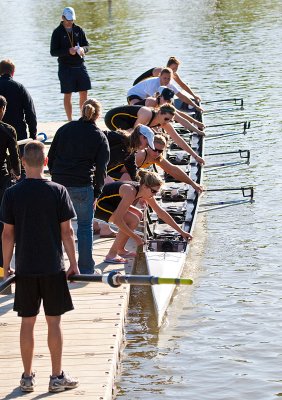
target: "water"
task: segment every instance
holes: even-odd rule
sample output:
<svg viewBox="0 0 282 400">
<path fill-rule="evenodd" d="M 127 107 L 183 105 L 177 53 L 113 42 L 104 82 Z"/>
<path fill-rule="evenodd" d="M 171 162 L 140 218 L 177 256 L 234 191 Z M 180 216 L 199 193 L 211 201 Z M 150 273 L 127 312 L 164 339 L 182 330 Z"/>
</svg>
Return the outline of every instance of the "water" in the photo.
<svg viewBox="0 0 282 400">
<path fill-rule="evenodd" d="M 282 396 L 281 279 L 280 269 L 282 240 L 281 226 L 281 105 L 282 3 L 278 0 L 197 0 L 121 1 L 73 1 L 69 4 L 76 9 L 79 24 L 84 28 L 91 43 L 91 52 L 88 56 L 88 67 L 93 83 L 90 95 L 101 100 L 105 110 L 125 102 L 126 91 L 138 74 L 153 66 L 163 65 L 169 56 L 176 55 L 182 62 L 180 73 L 205 100 L 233 97 L 244 97 L 245 109 L 236 113 L 206 114 L 205 124 L 246 120 L 251 120 L 251 128 L 246 136 L 240 135 L 227 139 L 207 142 L 207 151 L 251 149 L 251 165 L 206 173 L 205 184 L 211 187 L 225 187 L 255 184 L 255 204 L 229 208 L 200 215 L 191 252 L 184 274 L 195 279 L 192 288 L 179 288 L 169 309 L 163 329 L 158 331 L 151 316 L 152 310 L 149 292 L 142 289 L 134 290 L 127 326 L 127 345 L 122 366 L 122 375 L 118 383 L 118 399 L 187 399 L 216 400 L 245 399 L 268 400 Z M 1 6 L 0 25 L 1 42 L 0 58 L 11 57 L 16 63 L 16 79 L 24 83 L 33 96 L 40 121 L 65 119 L 57 76 L 56 59 L 49 56 L 49 44 L 51 32 L 59 22 L 65 2 L 50 0 L 46 3 L 14 0 L 5 2 L 5 8 Z M 206 200 L 218 198 L 213 192 Z M 227 162 L 230 156 L 222 156 Z M 77 107 L 77 96 L 73 98 Z"/>
</svg>

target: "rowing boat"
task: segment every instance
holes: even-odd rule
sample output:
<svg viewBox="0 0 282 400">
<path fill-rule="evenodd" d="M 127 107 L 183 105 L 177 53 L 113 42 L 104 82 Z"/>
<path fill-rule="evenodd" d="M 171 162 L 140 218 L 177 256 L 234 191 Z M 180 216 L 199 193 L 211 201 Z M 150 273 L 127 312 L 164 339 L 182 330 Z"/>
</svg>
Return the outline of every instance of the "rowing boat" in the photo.
<svg viewBox="0 0 282 400">
<path fill-rule="evenodd" d="M 162 223 L 154 213 L 148 213 L 145 225 L 145 246 L 144 250 L 147 269 L 148 274 L 161 277 L 168 276 L 175 278 L 179 278 L 181 276 L 187 256 L 190 250 L 190 243 L 184 240 L 178 232 L 174 231 L 167 225 Z M 195 226 L 200 200 L 200 198 L 194 188 L 186 184 L 175 182 L 171 176 L 164 174 L 165 184 L 160 196 L 156 198 L 159 203 L 174 219 L 184 230 L 192 234 Z M 166 156 L 170 162 L 179 166 L 198 184 L 202 184 L 203 176 L 203 168 L 194 158 L 190 157 L 171 141 Z M 175 285 L 161 285 L 157 286 L 152 286 L 152 293 L 157 325 L 161 325 L 166 311 L 175 289 Z M 175 128 L 182 137 L 193 149 L 199 156 L 204 157 L 204 136 L 192 134 L 184 128 L 177 126 Z M 183 111 L 188 111 L 184 104 L 180 102 L 175 106 Z M 193 117 L 202 122 L 202 117 L 201 113 L 193 113 Z"/>
</svg>

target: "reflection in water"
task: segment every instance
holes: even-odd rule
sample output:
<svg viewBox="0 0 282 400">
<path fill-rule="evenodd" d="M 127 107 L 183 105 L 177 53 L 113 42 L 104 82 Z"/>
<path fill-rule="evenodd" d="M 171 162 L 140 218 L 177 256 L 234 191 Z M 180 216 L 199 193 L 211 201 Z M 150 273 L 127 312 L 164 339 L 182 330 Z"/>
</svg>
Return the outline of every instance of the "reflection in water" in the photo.
<svg viewBox="0 0 282 400">
<path fill-rule="evenodd" d="M 164 64 L 169 56 L 176 55 L 181 61 L 180 74 L 204 100 L 232 97 L 244 97 L 246 109 L 237 113 L 205 114 L 205 124 L 250 120 L 251 128 L 246 136 L 240 135 L 231 138 L 206 142 L 208 152 L 243 149 L 251 149 L 251 166 L 244 168 L 227 169 L 206 173 L 205 184 L 212 188 L 255 184 L 255 204 L 208 214 L 200 219 L 194 241 L 193 257 L 188 260 L 186 275 L 193 276 L 195 283 L 190 289 L 179 288 L 168 312 L 166 323 L 159 332 L 155 326 L 150 294 L 134 288 L 127 327 L 128 346 L 124 354 L 123 373 L 119 383 L 119 397 L 125 399 L 180 399 L 223 400 L 239 398 L 246 400 L 271 400 L 281 393 L 281 276 L 280 272 L 282 240 L 280 199 L 282 182 L 279 173 L 282 167 L 281 146 L 281 26 L 282 4 L 280 0 L 217 0 L 163 1 L 157 4 L 147 1 L 71 1 L 77 13 L 77 23 L 84 28 L 91 43 L 91 51 L 87 58 L 87 66 L 93 82 L 93 88 L 90 95 L 99 99 L 106 110 L 126 102 L 126 92 L 138 75 L 151 67 Z M 58 24 L 65 4 L 60 1 L 49 0 L 48 3 L 14 0 L 5 3 L 0 15 L 1 59 L 9 57 L 16 63 L 16 79 L 24 84 L 33 95 L 40 120 L 58 120 L 65 118 L 57 75 L 57 61 L 49 55 L 50 34 Z"/>
</svg>

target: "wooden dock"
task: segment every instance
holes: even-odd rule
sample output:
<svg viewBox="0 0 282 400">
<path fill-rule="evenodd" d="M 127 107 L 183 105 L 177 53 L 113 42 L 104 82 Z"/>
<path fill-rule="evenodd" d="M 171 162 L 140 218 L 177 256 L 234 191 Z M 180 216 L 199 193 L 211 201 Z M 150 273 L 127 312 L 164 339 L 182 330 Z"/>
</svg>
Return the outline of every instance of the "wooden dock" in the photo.
<svg viewBox="0 0 282 400">
<path fill-rule="evenodd" d="M 115 398 L 115 382 L 119 371 L 120 355 L 124 346 L 124 326 L 129 301 L 130 285 L 122 285 L 118 288 L 113 288 L 103 283 L 81 283 L 69 283 L 74 304 L 75 310 L 67 313 L 62 317 L 62 322 L 64 339 L 63 360 L 63 370 L 80 379 L 80 386 L 76 389 L 65 391 L 56 395 L 48 392 L 49 377 L 51 373 L 51 364 L 49 352 L 47 345 L 47 326 L 45 322 L 44 312 L 41 310 L 35 326 L 35 351 L 33 367 L 36 374 L 36 384 L 35 391 L 31 393 L 21 393 L 19 386 L 20 377 L 23 371 L 20 353 L 19 334 L 21 320 L 13 310 L 13 287 L 12 294 L 0 295 L 0 368 L 1 374 L 0 399 L 16 399 L 23 396 L 29 399 L 38 399 L 51 396 L 55 398 L 79 398 L 95 400 L 109 400 Z M 114 239 L 101 239 L 95 236 L 93 251 L 95 267 L 100 268 L 104 274 L 114 269 L 124 273 L 132 273 L 134 260 L 130 259 L 128 264 L 116 265 L 104 263 L 103 261 Z M 38 132 L 45 132 L 52 137 L 63 122 L 54 123 L 39 124 Z M 135 247 L 133 243 L 129 241 L 127 248 L 132 251 Z"/>
</svg>

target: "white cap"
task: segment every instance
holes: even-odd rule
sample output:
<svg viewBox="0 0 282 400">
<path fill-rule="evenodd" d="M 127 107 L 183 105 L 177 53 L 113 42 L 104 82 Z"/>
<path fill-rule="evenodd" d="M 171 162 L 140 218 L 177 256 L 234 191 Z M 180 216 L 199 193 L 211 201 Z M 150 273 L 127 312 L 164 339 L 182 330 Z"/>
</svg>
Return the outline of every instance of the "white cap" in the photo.
<svg viewBox="0 0 282 400">
<path fill-rule="evenodd" d="M 153 131 L 148 126 L 142 125 L 141 125 L 139 129 L 139 131 L 142 135 L 146 137 L 148 142 L 149 147 L 155 150 L 154 141 L 154 136 L 155 136 Z"/>
<path fill-rule="evenodd" d="M 71 7 L 68 7 L 64 8 L 62 15 L 63 16 L 67 19 L 66 20 L 70 21 L 71 20 L 76 20 L 76 17 L 74 9 Z"/>
</svg>

